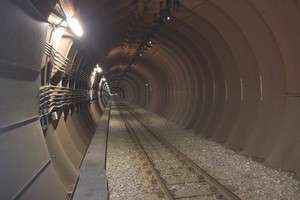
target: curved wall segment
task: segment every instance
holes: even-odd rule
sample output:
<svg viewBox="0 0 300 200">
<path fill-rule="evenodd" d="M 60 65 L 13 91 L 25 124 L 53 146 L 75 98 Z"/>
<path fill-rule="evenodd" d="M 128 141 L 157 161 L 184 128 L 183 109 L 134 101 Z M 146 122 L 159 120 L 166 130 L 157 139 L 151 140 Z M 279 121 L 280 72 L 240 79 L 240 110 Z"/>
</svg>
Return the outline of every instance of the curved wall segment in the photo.
<svg viewBox="0 0 300 200">
<path fill-rule="evenodd" d="M 149 109 L 186 126 L 195 129 L 206 137 L 210 137 L 216 141 L 223 143 L 228 147 L 242 152 L 243 154 L 261 158 L 274 167 L 297 172 L 296 167 L 289 163 L 294 163 L 298 166 L 299 161 L 288 159 L 286 164 L 280 156 L 288 152 L 288 146 L 297 146 L 292 138 L 295 137 L 293 131 L 297 126 L 290 107 L 297 105 L 297 82 L 294 76 L 297 71 L 292 63 L 299 63 L 293 53 L 286 53 L 297 47 L 298 39 L 292 34 L 300 32 L 297 26 L 293 25 L 299 18 L 299 6 L 292 1 L 283 2 L 279 1 L 271 5 L 264 1 L 221 1 L 209 1 L 205 3 L 193 1 L 182 1 L 182 12 L 173 12 L 173 21 L 168 22 L 155 33 L 157 38 L 154 48 L 147 50 L 142 59 L 140 68 L 151 68 L 161 74 L 162 78 L 156 78 L 155 81 L 162 86 L 161 93 L 153 94 Z M 152 72 L 144 77 L 150 84 L 156 74 Z M 284 8 L 282 14 L 277 15 L 281 7 Z M 193 101 L 200 94 L 201 101 Z M 290 41 L 292 36 L 295 40 L 293 45 Z M 185 91 L 185 94 L 181 94 L 177 91 Z M 162 109 L 153 109 L 162 105 Z M 164 99 L 158 102 L 153 99 Z M 291 31 L 291 35 L 287 34 L 287 30 Z M 165 94 L 167 98 L 160 96 Z M 138 73 L 133 70 L 131 73 Z"/>
</svg>

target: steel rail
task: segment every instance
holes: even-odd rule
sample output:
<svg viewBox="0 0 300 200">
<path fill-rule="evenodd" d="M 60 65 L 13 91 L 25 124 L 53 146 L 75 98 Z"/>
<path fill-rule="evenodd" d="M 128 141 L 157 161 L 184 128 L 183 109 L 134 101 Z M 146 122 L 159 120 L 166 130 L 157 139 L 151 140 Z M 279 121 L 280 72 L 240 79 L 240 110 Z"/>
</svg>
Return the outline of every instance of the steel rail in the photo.
<svg viewBox="0 0 300 200">
<path fill-rule="evenodd" d="M 128 131 L 134 138 L 139 146 L 145 159 L 148 164 L 149 167 L 154 175 L 154 176 L 159 183 L 159 185 L 163 191 L 164 193 L 167 197 L 167 199 L 172 200 L 174 199 L 172 194 L 168 188 L 167 187 L 163 180 L 160 176 L 158 172 L 155 168 L 154 165 L 150 159 L 141 143 L 139 138 L 138 137 L 135 133 L 127 119 L 125 117 L 122 110 L 120 108 L 119 110 L 120 114 Z"/>
<path fill-rule="evenodd" d="M 141 121 L 141 117 L 140 113 L 138 118 L 135 113 L 138 113 L 125 104 L 123 104 L 124 106 L 133 117 L 150 133 L 160 142 L 168 147 L 174 152 L 182 159 L 186 161 L 196 172 L 203 176 L 204 180 L 208 182 L 210 185 L 214 186 L 221 195 L 228 200 L 241 200 L 238 196 L 228 189 L 222 184 L 214 178 L 203 169 L 185 155 L 175 147 L 163 138 L 157 135 L 152 131 L 142 122 Z"/>
</svg>

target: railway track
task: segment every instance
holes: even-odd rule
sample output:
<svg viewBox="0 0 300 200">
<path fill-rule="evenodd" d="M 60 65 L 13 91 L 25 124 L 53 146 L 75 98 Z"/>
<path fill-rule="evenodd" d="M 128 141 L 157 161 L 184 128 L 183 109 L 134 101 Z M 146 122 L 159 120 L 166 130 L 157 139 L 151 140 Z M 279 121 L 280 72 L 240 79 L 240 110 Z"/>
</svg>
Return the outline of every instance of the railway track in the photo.
<svg viewBox="0 0 300 200">
<path fill-rule="evenodd" d="M 119 107 L 120 114 L 129 133 L 139 146 L 150 170 L 157 181 L 164 195 L 163 199 L 218 199 L 239 200 L 240 198 L 211 176 L 204 170 L 187 157 L 171 144 L 153 132 L 150 127 L 147 126 L 145 121 L 143 121 L 143 116 L 141 115 L 125 104 L 121 104 Z"/>
</svg>

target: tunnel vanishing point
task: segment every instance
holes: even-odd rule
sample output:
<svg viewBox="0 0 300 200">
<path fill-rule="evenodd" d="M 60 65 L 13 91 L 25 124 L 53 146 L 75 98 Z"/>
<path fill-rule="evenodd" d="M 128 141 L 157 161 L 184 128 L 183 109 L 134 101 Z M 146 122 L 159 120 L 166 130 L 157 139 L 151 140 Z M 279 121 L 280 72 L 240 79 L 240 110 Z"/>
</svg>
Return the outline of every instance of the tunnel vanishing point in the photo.
<svg viewBox="0 0 300 200">
<path fill-rule="evenodd" d="M 80 171 L 80 166 L 98 123 L 110 98 L 135 104 L 195 131 L 203 136 L 239 153 L 257 159 L 272 168 L 292 172 L 299 180 L 300 168 L 300 32 L 300 0 L 294 0 L 152 0 L 0 0 L 0 86 L 1 90 L 0 107 L 0 199 L 66 199 L 74 190 Z"/>
</svg>

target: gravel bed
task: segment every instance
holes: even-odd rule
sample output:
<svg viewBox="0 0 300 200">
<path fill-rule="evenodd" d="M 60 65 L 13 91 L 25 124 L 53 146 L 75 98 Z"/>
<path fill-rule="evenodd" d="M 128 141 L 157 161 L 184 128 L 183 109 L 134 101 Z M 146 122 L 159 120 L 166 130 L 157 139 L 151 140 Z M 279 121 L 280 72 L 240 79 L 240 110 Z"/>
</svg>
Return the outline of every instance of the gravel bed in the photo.
<svg viewBox="0 0 300 200">
<path fill-rule="evenodd" d="M 185 164 L 180 160 L 167 148 L 163 145 L 155 138 L 148 132 L 144 130 L 144 128 L 135 120 L 130 122 L 136 133 L 138 137 L 148 156 L 155 165 L 156 170 L 157 170 L 162 178 L 168 183 L 170 182 L 167 180 L 178 180 L 182 179 L 189 180 L 192 178 L 194 180 L 198 180 L 199 174 L 189 168 L 189 166 Z M 202 188 L 211 189 L 211 186 L 205 182 L 201 182 L 197 181 L 192 183 L 178 183 L 171 185 L 169 185 L 169 189 L 175 193 L 178 191 L 187 191 L 191 189 L 198 190 L 196 189 Z M 207 199 L 202 196 L 195 199 Z"/>
<path fill-rule="evenodd" d="M 153 200 L 161 199 L 161 193 L 156 182 L 153 177 L 149 176 L 149 170 L 146 163 L 143 160 L 141 154 L 137 149 L 136 145 L 128 134 L 124 124 L 120 116 L 118 111 L 116 109 L 112 109 L 111 116 L 109 134 L 108 140 L 107 159 L 107 174 L 109 190 L 109 196 L 110 200 Z"/>
<path fill-rule="evenodd" d="M 191 130 L 187 130 L 180 126 L 164 118 L 140 108 L 135 107 L 136 111 L 143 115 L 145 120 L 150 128 L 162 136 L 188 156 L 195 162 L 206 170 L 223 184 L 232 188 L 239 197 L 248 200 L 300 200 L 300 183 L 294 179 L 290 173 L 279 171 L 269 168 L 262 164 L 254 161 L 250 158 L 245 157 L 212 141 L 207 140 Z"/>
</svg>

